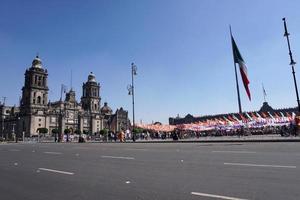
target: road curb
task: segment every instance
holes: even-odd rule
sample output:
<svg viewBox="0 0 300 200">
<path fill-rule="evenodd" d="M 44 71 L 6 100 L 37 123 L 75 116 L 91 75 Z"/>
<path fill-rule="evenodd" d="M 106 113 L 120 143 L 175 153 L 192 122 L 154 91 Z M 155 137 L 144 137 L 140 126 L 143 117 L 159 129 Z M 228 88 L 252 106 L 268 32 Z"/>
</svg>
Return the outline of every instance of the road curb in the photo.
<svg viewBox="0 0 300 200">
<path fill-rule="evenodd" d="M 148 140 L 132 142 L 131 140 L 123 143 L 127 144 L 130 143 L 134 144 L 153 143 L 270 143 L 289 142 L 300 142 L 300 138 L 290 138 L 288 139 L 222 139 L 202 140 L 179 140 L 175 141 L 171 140 Z M 109 144 L 113 144 L 115 143 L 119 144 L 122 142 L 111 142 L 93 141 L 89 141 L 80 144 L 91 143 L 96 143 L 103 144 L 107 143 Z M 38 143 L 54 143 L 56 142 L 48 141 L 42 141 Z M 79 142 L 71 142 L 67 143 L 65 142 L 61 142 L 61 143 L 68 144 L 75 144 Z M 60 143 L 56 143 L 59 144 L 61 144 Z"/>
<path fill-rule="evenodd" d="M 300 139 L 272 139 L 258 140 L 249 139 L 245 140 L 187 140 L 169 141 L 139 141 L 134 143 L 242 143 L 240 142 L 247 143 L 262 143 L 267 142 L 265 143 L 276 142 L 300 142 Z"/>
</svg>

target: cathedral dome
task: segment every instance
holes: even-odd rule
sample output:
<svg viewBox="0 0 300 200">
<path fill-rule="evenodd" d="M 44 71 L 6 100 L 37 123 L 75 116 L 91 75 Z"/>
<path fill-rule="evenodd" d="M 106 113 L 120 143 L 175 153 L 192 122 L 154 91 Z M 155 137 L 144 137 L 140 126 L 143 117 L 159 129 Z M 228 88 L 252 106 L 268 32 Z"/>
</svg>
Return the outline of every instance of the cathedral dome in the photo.
<svg viewBox="0 0 300 200">
<path fill-rule="evenodd" d="M 36 56 L 32 62 L 32 67 L 35 68 L 42 68 L 42 62 L 40 58 L 38 57 L 40 56 Z"/>
<path fill-rule="evenodd" d="M 96 79 L 94 74 L 93 73 L 92 71 L 88 77 L 88 82 L 96 82 Z"/>
<path fill-rule="evenodd" d="M 107 102 L 105 102 L 103 107 L 101 109 L 101 113 L 104 114 L 108 114 L 108 115 L 112 114 L 112 109 L 108 106 Z"/>
</svg>

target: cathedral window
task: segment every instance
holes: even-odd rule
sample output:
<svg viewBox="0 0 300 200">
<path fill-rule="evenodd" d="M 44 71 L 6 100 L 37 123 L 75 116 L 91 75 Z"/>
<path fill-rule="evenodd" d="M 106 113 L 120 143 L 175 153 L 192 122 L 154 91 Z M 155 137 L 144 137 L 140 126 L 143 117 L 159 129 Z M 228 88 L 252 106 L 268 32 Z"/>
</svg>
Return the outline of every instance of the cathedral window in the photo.
<svg viewBox="0 0 300 200">
<path fill-rule="evenodd" d="M 34 97 L 33 102 L 34 105 L 36 103 L 36 99 Z"/>
<path fill-rule="evenodd" d="M 41 76 L 38 76 L 38 84 L 37 82 L 38 86 L 41 86 Z"/>
<path fill-rule="evenodd" d="M 83 89 L 83 97 L 86 97 L 86 91 L 87 90 Z"/>
<path fill-rule="evenodd" d="M 37 84 L 37 80 L 38 78 L 36 74 L 35 77 L 34 81 L 35 79 L 34 83 Z"/>
<path fill-rule="evenodd" d="M 55 123 L 56 121 L 56 117 L 51 117 L 51 123 Z"/>
<path fill-rule="evenodd" d="M 37 104 L 40 104 L 41 102 L 41 97 L 39 95 L 37 98 Z"/>
<path fill-rule="evenodd" d="M 45 94 L 43 94 L 43 104 L 45 104 Z"/>
</svg>

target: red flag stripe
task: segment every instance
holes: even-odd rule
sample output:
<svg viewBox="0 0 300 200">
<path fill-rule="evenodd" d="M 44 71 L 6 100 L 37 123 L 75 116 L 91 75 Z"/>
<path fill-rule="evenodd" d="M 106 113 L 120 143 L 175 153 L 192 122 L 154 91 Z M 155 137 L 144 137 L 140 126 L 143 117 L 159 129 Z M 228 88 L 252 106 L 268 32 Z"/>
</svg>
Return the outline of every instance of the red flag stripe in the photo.
<svg viewBox="0 0 300 200">
<path fill-rule="evenodd" d="M 248 86 L 250 82 L 248 78 L 246 65 L 241 61 L 239 63 L 240 71 L 243 83 L 247 94 L 250 101 L 251 101 L 251 94 Z"/>
</svg>

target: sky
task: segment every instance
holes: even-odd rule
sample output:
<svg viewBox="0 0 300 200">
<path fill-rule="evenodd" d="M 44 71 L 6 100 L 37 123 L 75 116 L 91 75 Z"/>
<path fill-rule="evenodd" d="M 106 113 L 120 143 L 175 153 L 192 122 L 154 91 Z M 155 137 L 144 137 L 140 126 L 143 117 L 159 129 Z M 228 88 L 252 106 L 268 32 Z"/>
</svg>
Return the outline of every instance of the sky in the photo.
<svg viewBox="0 0 300 200">
<path fill-rule="evenodd" d="M 283 36 L 284 31 L 282 17 L 286 17 L 294 59 L 300 62 L 300 1 L 254 0 L 162 0 L 53 0 L 49 1 L 33 0 L 0 0 L 0 97 L 7 97 L 6 104 L 13 105 L 18 103 L 24 81 L 24 73 L 38 53 L 48 71 L 49 99 L 53 101 L 59 100 L 61 83 L 71 87 L 71 70 L 73 75 L 72 84 L 79 102 L 82 94 L 82 83 L 86 81 L 90 72 L 94 73 L 101 86 L 101 104 L 107 102 L 114 111 L 121 107 L 129 111 L 129 116 L 132 120 L 132 111 L 131 96 L 128 95 L 127 86 L 131 81 L 131 62 L 136 63 L 138 70 L 135 79 L 135 116 L 137 122 L 149 123 L 159 121 L 168 124 L 168 118 L 190 114 L 197 116 L 225 113 L 238 112 L 233 60 L 229 29 L 230 24 L 235 40 L 248 68 L 252 101 L 248 100 L 239 75 L 241 99 L 243 111 L 256 111 L 262 106 L 263 100 L 262 82 L 267 93 L 267 100 L 273 108 L 293 107 L 297 105 L 286 40 Z M 296 64 L 296 76 L 299 81 L 300 70 Z"/>
</svg>

